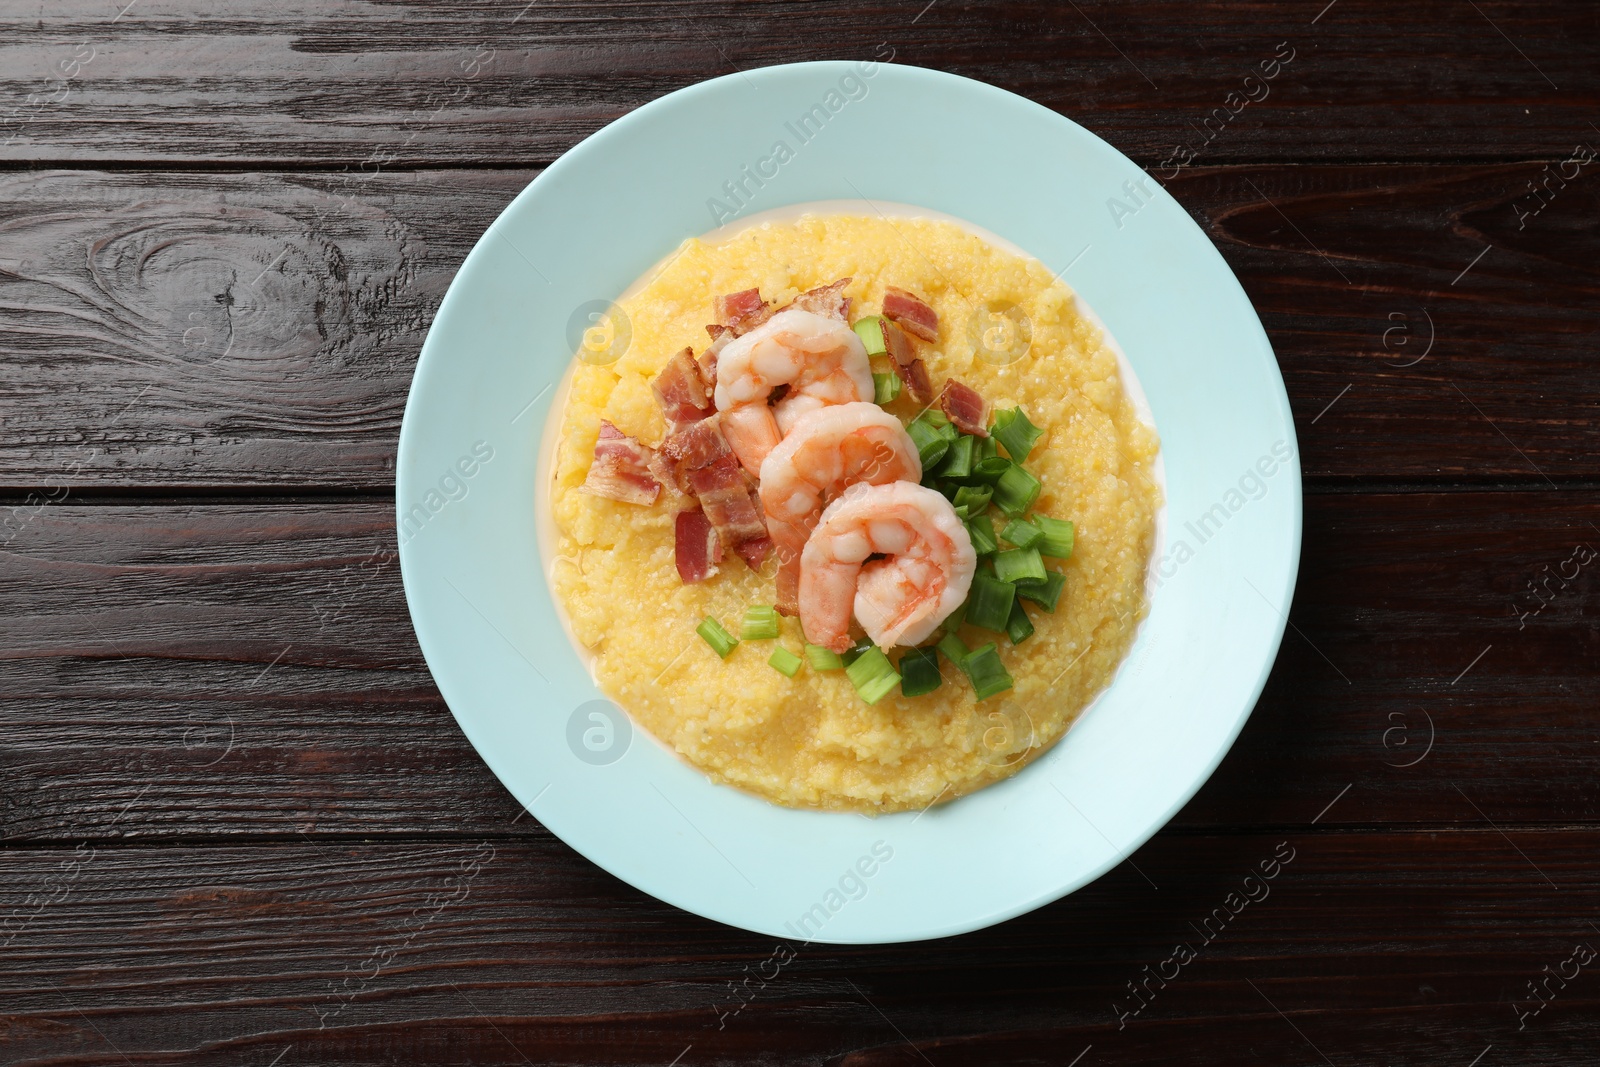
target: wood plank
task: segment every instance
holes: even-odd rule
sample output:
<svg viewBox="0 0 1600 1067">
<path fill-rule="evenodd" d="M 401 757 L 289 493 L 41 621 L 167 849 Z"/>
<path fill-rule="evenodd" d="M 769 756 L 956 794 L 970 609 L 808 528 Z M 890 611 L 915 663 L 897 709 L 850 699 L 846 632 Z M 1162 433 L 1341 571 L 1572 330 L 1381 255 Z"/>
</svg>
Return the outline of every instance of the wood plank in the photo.
<svg viewBox="0 0 1600 1067">
<path fill-rule="evenodd" d="M 46 507 L 6 545 L 0 595 L 0 794 L 6 838 L 27 842 L 314 834 L 540 834 L 475 756 L 437 695 L 415 645 L 396 568 L 390 507 L 380 503 Z M 1308 498 L 1302 572 L 1290 632 L 1262 700 L 1224 764 L 1176 822 L 1190 828 L 1309 824 L 1338 796 L 1319 826 L 1593 824 L 1600 809 L 1600 731 L 1592 603 L 1600 561 L 1572 562 L 1575 545 L 1600 551 L 1600 509 L 1588 493 L 1331 494 Z"/>
<path fill-rule="evenodd" d="M 0 485 L 113 487 L 322 486 L 374 489 L 392 484 L 395 441 L 414 362 L 429 323 L 460 259 L 531 174 L 432 172 L 398 176 L 43 173 L 0 178 L 0 225 L 6 241 L 0 284 Z M 1600 209 L 1600 187 L 1578 178 L 1530 219 L 1526 188 L 1540 167 L 1270 167 L 1190 171 L 1169 186 L 1216 240 L 1258 308 L 1279 355 L 1298 423 L 1309 477 L 1561 482 L 1600 477 L 1600 448 L 1593 447 L 1595 335 L 1600 329 L 1600 233 L 1589 222 Z"/>
<path fill-rule="evenodd" d="M 1158 2 L 1064 6 L 1043 0 L 998 5 L 948 0 L 912 12 L 906 4 L 754 1 L 692 4 L 417 0 L 381 5 L 294 0 L 265 9 L 246 0 L 62 0 L 43 9 L 0 12 L 0 158 L 24 161 L 222 161 L 265 166 L 304 163 L 393 166 L 543 164 L 606 123 L 671 90 L 750 67 L 827 57 L 883 58 L 987 80 L 1069 115 L 1148 166 L 1192 145 L 1206 164 L 1249 161 L 1551 158 L 1588 136 L 1600 89 L 1592 57 L 1598 30 L 1582 6 L 1491 1 L 1476 5 L 1343 0 L 1326 12 L 1289 0 L 1253 4 L 1247 20 L 1227 3 Z M 1277 55 L 1293 57 L 1270 81 L 1244 81 Z M 1202 123 L 1219 108 L 1227 118 L 1210 137 Z"/>
<path fill-rule="evenodd" d="M 111 1063 L 324 1064 L 699 1064 L 1066 1064 L 1092 1044 L 1084 1063 L 1471 1063 L 1492 1044 L 1492 1063 L 1573 1064 L 1600 1039 L 1600 982 L 1569 962 L 1576 947 L 1600 945 L 1590 919 L 1600 898 L 1600 829 L 1540 832 L 1336 833 L 1162 835 L 1101 880 L 1039 911 L 977 934 L 911 945 L 855 948 L 779 943 L 691 917 L 619 883 L 550 840 L 308 846 L 0 851 L 0 905 L 8 921 L 7 969 L 0 970 L 0 1037 L 9 1064 L 84 1067 Z M 1549 969 L 1568 976 L 1550 981 L 1543 1010 L 1527 988 Z M 1180 943 L 1195 955 L 1179 969 L 1173 955 Z"/>
</svg>

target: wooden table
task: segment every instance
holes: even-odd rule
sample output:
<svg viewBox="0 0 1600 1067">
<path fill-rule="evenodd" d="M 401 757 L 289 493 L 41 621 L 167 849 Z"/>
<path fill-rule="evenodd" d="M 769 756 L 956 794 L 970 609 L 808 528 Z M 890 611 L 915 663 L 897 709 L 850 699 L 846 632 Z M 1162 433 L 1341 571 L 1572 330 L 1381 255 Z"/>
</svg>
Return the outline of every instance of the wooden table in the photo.
<svg viewBox="0 0 1600 1067">
<path fill-rule="evenodd" d="M 1600 715 L 1595 331 L 1600 327 L 1600 18 L 1593 4 L 1283 0 L 1228 4 L 919 0 L 898 4 L 280 0 L 20 0 L 0 10 L 0 760 L 0 1062 L 20 1064 L 1073 1064 L 1584 1064 L 1600 1057 Z M 939 942 L 875 948 L 807 947 L 770 979 L 773 942 L 681 913 L 603 874 L 518 809 L 456 729 L 416 650 L 394 559 L 394 447 L 416 353 L 453 271 L 479 233 L 543 165 L 604 123 L 669 90 L 757 64 L 887 55 L 1003 85 L 1071 116 L 1147 167 L 1205 228 L 1242 280 L 1273 339 L 1293 405 L 1305 468 L 1305 541 L 1292 625 L 1265 694 L 1232 752 L 1197 798 L 1131 860 L 1072 896 L 994 929 Z"/>
</svg>

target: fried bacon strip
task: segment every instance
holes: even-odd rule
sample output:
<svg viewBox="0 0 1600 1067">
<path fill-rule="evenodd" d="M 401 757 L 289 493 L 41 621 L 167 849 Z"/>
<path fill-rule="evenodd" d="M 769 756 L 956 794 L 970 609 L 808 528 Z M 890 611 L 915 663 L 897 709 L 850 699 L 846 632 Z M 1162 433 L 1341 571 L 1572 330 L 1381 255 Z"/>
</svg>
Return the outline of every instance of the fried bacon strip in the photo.
<svg viewBox="0 0 1600 1067">
<path fill-rule="evenodd" d="M 884 319 L 881 326 L 885 349 L 914 403 L 925 406 L 931 403 L 934 397 L 926 366 L 916 352 L 912 343 L 900 326 L 893 321 Z"/>
<path fill-rule="evenodd" d="M 958 429 L 966 433 L 984 437 L 990 436 L 987 427 L 988 405 L 984 398 L 974 390 L 953 378 L 948 379 L 939 399 L 940 407 Z"/>
<path fill-rule="evenodd" d="M 909 291 L 893 286 L 888 286 L 882 303 L 884 316 L 894 321 L 907 331 L 925 341 L 932 342 L 937 341 L 938 319 L 936 312 L 922 299 Z"/>
<path fill-rule="evenodd" d="M 683 426 L 710 416 L 715 409 L 700 366 L 694 357 L 692 348 L 686 347 L 673 356 L 652 383 L 651 388 L 671 429 L 675 430 Z"/>
<path fill-rule="evenodd" d="M 652 449 L 623 433 L 608 421 L 602 420 L 599 435 L 594 448 L 594 458 L 581 489 L 587 493 L 627 503 L 648 505 L 654 503 L 663 487 L 651 472 L 654 456 Z"/>
<path fill-rule="evenodd" d="M 852 277 L 843 277 L 826 286 L 819 287 L 799 294 L 784 310 L 792 308 L 808 311 L 821 316 L 847 320 L 850 302 L 849 298 L 843 295 L 843 290 L 851 281 Z"/>
<path fill-rule="evenodd" d="M 661 445 L 659 467 L 681 491 L 698 499 L 705 516 L 715 530 L 723 547 L 739 554 L 753 568 L 758 567 L 770 551 L 771 544 L 754 486 L 743 470 L 721 430 L 719 414 L 692 423 L 669 435 Z"/>
<path fill-rule="evenodd" d="M 723 549 L 721 541 L 710 521 L 701 509 L 679 511 L 675 517 L 675 562 L 681 580 L 686 584 L 698 582 L 716 573 L 716 565 L 723 559 Z"/>
<path fill-rule="evenodd" d="M 770 318 L 775 310 L 761 298 L 758 287 L 713 298 L 713 310 L 719 324 L 727 329 L 736 337 L 752 330 Z"/>
</svg>

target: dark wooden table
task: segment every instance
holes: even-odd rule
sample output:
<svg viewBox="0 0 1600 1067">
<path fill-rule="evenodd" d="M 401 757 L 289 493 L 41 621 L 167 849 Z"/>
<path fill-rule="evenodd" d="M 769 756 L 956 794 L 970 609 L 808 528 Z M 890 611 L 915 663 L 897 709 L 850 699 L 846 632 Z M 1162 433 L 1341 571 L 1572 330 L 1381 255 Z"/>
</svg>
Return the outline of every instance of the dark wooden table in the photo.
<svg viewBox="0 0 1600 1067">
<path fill-rule="evenodd" d="M 0 1058 L 6 1064 L 1074 1064 L 1581 1064 L 1600 1062 L 1600 655 L 1596 327 L 1600 321 L 1600 7 L 1586 3 L 1263 0 L 1251 3 L 722 3 L 286 0 L 18 0 L 0 7 Z M 1070 115 L 1148 168 L 1206 229 L 1241 278 L 1273 339 L 1293 405 L 1305 465 L 1305 546 L 1291 629 L 1265 694 L 1233 751 L 1195 801 L 1131 860 L 1071 897 L 981 934 L 891 948 L 806 947 L 772 979 L 754 978 L 774 943 L 679 912 L 601 873 L 521 811 L 469 748 L 432 684 L 413 639 L 397 573 L 392 510 L 395 443 L 414 358 L 453 271 L 479 233 L 542 166 L 600 125 L 669 90 L 752 65 L 886 55 L 994 82 Z M 1274 857 L 1292 856 L 1268 883 L 1245 880 Z"/>
</svg>

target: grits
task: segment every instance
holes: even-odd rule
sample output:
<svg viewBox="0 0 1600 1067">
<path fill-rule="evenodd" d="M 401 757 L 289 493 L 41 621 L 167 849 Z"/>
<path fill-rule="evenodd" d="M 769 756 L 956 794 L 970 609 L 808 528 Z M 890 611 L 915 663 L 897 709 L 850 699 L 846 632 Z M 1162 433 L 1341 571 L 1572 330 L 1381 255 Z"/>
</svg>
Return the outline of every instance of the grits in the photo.
<svg viewBox="0 0 1600 1067">
<path fill-rule="evenodd" d="M 1055 742 L 1113 675 L 1146 611 L 1145 578 L 1160 499 L 1151 470 L 1159 448 L 1154 431 L 1140 421 L 1119 379 L 1117 360 L 1096 327 L 1076 314 L 1071 293 L 1039 263 L 996 248 L 950 221 L 807 214 L 789 222 L 759 224 L 715 246 L 691 239 L 663 271 L 621 304 L 634 331 L 627 351 L 609 367 L 577 363 L 561 422 L 551 498 L 559 539 L 552 583 L 578 640 L 591 651 L 597 684 L 642 726 L 712 778 L 789 806 L 873 812 L 919 809 L 1002 780 Z M 937 390 L 950 375 L 979 390 L 995 409 L 1020 405 L 1045 432 L 1026 464 L 1044 483 L 1034 510 L 1076 523 L 1076 544 L 1070 561 L 1048 561 L 1067 576 L 1055 614 L 1029 608 L 1037 632 L 1020 645 L 965 624 L 959 634 L 970 648 L 994 640 L 1015 682 L 1014 690 L 979 704 L 961 671 L 945 662 L 943 685 L 932 694 L 908 699 L 895 692 L 869 707 L 841 671 L 820 673 L 806 666 L 791 681 L 767 664 L 774 642 L 744 641 L 723 661 L 694 631 L 707 614 L 735 632 L 748 605 L 774 602 L 772 563 L 756 575 L 730 554 L 711 579 L 682 585 L 674 566 L 673 509 L 666 490 L 654 506 L 635 506 L 579 492 L 603 418 L 653 448 L 667 431 L 649 385 L 669 357 L 687 344 L 703 351 L 713 296 L 759 285 L 763 298 L 776 302 L 850 275 L 851 319 L 877 313 L 886 284 L 920 294 L 940 315 L 939 342 L 919 347 Z M 983 308 L 1018 307 L 1032 333 L 1027 353 L 1004 366 L 975 354 L 975 340 L 997 337 L 968 327 L 977 314 L 984 329 L 1008 326 Z M 785 619 L 779 644 L 803 654 L 798 619 Z M 905 394 L 887 408 L 907 420 L 918 412 Z"/>
</svg>

